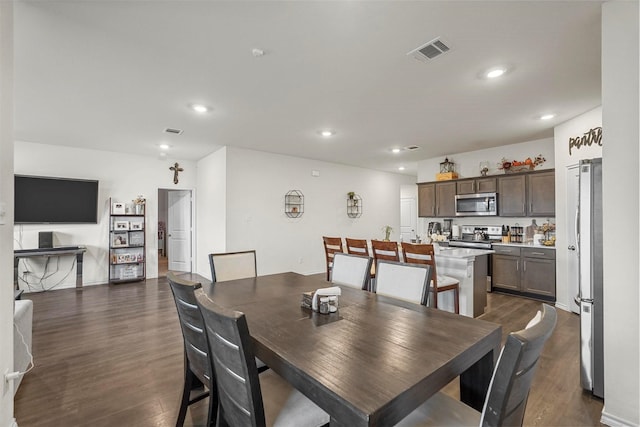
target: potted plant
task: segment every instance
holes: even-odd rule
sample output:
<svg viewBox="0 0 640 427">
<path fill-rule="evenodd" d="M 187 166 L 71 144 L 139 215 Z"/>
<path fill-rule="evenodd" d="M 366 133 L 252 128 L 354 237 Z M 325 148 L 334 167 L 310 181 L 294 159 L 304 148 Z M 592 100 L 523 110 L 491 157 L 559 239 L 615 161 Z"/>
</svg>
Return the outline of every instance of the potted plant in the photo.
<svg viewBox="0 0 640 427">
<path fill-rule="evenodd" d="M 384 231 L 385 235 L 384 241 L 388 241 L 390 240 L 390 236 L 393 230 L 392 226 L 386 225 L 381 229 Z"/>
<path fill-rule="evenodd" d="M 347 193 L 349 199 L 354 199 L 355 195 L 355 192 L 351 191 Z"/>
<path fill-rule="evenodd" d="M 133 201 L 135 208 L 135 214 L 139 215 L 144 214 L 144 207 L 146 203 L 146 199 L 142 195 L 138 195 L 136 199 L 133 200 Z"/>
</svg>

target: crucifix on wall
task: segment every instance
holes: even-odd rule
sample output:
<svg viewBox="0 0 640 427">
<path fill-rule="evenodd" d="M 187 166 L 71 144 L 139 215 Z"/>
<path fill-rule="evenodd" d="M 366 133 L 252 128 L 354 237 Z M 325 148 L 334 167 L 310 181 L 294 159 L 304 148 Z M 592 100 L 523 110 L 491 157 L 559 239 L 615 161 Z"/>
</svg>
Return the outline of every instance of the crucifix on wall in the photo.
<svg viewBox="0 0 640 427">
<path fill-rule="evenodd" d="M 184 170 L 184 169 L 178 166 L 180 165 L 176 162 L 176 163 L 168 169 L 172 170 L 174 172 L 174 176 L 173 180 L 174 184 L 178 184 L 179 180 L 178 176 L 179 172 L 185 171 Z"/>
</svg>

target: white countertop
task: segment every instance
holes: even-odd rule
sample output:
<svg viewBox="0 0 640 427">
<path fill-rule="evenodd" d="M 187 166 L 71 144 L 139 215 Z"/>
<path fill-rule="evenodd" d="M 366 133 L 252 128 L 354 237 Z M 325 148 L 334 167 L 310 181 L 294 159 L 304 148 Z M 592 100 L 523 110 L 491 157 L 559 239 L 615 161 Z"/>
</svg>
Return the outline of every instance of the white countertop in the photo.
<svg viewBox="0 0 640 427">
<path fill-rule="evenodd" d="M 538 244 L 528 243 L 503 243 L 499 242 L 501 243 L 493 243 L 492 245 L 510 246 L 515 247 L 535 248 L 548 249 L 554 249 L 557 247 L 553 246 L 547 246 Z"/>
<path fill-rule="evenodd" d="M 496 251 L 483 249 L 463 248 L 456 247 L 452 248 L 444 247 L 440 247 L 439 251 L 436 255 L 436 257 L 443 258 L 454 258 L 475 259 L 475 257 L 494 253 Z"/>
</svg>

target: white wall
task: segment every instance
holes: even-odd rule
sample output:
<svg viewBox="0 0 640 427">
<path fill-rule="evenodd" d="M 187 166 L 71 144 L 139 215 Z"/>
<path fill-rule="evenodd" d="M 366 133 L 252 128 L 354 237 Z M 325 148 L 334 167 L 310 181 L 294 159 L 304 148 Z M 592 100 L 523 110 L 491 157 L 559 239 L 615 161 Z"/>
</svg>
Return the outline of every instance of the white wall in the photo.
<svg viewBox="0 0 640 427">
<path fill-rule="evenodd" d="M 325 272 L 324 251 L 322 241 L 322 235 L 372 239 L 384 237 L 381 227 L 389 224 L 395 229 L 391 239 L 399 238 L 400 216 L 400 186 L 415 183 L 415 177 L 382 172 L 330 163 L 229 147 L 227 153 L 227 251 L 256 248 L 257 252 L 259 275 L 287 271 L 295 271 L 303 274 Z M 301 190 L 304 195 L 304 215 L 299 218 L 288 218 L 284 212 L 284 194 L 293 189 Z M 346 200 L 348 191 L 354 191 L 363 198 L 363 215 L 355 220 L 346 216 Z M 312 169 L 321 172 L 319 177 L 311 176 Z"/>
<path fill-rule="evenodd" d="M 129 203 L 139 194 L 146 198 L 146 240 L 147 278 L 157 277 L 157 188 L 195 189 L 197 171 L 195 162 L 177 160 L 184 169 L 180 174 L 180 181 L 178 185 L 173 184 L 173 172 L 168 169 L 176 160 L 158 159 L 154 153 L 148 157 L 111 152 L 24 142 L 15 142 L 15 174 L 91 179 L 99 179 L 99 224 L 59 225 L 15 225 L 14 230 L 14 248 L 38 248 L 38 231 L 54 231 L 54 245 L 83 245 L 88 248 L 84 256 L 84 285 L 107 283 L 108 278 L 109 200 Z M 43 282 L 45 290 L 57 284 L 56 289 L 75 287 L 75 270 L 73 266 L 73 257 L 61 257 L 58 272 Z M 44 260 L 31 257 L 27 263 L 36 276 L 41 276 Z M 49 273 L 54 262 L 49 261 Z M 19 272 L 24 271 L 22 261 Z M 32 289 L 38 290 L 39 284 Z"/>
<path fill-rule="evenodd" d="M 457 154 L 448 157 L 450 161 L 454 162 L 456 170 L 460 178 L 480 176 L 480 162 L 486 161 L 490 164 L 488 175 L 503 175 L 504 171 L 497 169 L 502 158 L 506 158 L 510 160 L 524 160 L 528 157 L 533 159 L 540 153 L 547 161 L 539 166 L 537 170 L 554 168 L 554 144 L 553 137 L 537 140 Z M 444 161 L 443 157 L 422 160 L 418 162 L 418 182 L 430 182 L 436 180 L 436 175 L 440 170 L 440 163 Z"/>
<path fill-rule="evenodd" d="M 13 202 L 13 6 L 12 2 L 0 2 L 0 154 L 0 211 L 5 210 L 5 216 L 0 212 L 0 268 L 0 331 L 0 373 L 13 372 L 13 315 L 14 309 L 13 286 L 9 286 L 13 281 L 13 248 L 7 243 L 11 241 L 13 232 L 12 228 L 14 211 Z M 0 378 L 0 427 L 10 426 L 13 417 L 13 385 L 3 392 L 4 378 Z"/>
<path fill-rule="evenodd" d="M 227 188 L 227 173 L 227 148 L 223 147 L 199 161 L 198 166 L 197 184 L 199 188 L 196 211 L 196 235 L 197 245 L 196 272 L 205 277 L 211 278 L 208 256 L 209 253 L 226 252 Z"/>
<path fill-rule="evenodd" d="M 603 143 L 604 261 L 604 284 L 605 404 L 603 412 L 603 422 L 610 425 L 640 425 L 640 401 L 639 302 L 639 265 L 640 219 L 639 198 L 640 194 L 639 109 L 639 9 L 637 1 L 609 1 L 602 5 L 602 85 Z M 622 236 L 616 231 L 625 230 Z"/>
<path fill-rule="evenodd" d="M 580 137 L 591 129 L 602 126 L 602 108 L 598 107 L 558 126 L 554 129 L 556 177 L 555 183 L 557 228 L 556 229 L 556 306 L 567 310 L 569 306 L 568 275 L 568 227 L 573 226 L 574 216 L 573 207 L 569 213 L 567 205 L 567 166 L 576 165 L 581 159 L 602 158 L 602 147 L 597 145 L 585 146 L 578 149 L 573 148 L 570 155 L 568 150 L 569 138 Z"/>
</svg>

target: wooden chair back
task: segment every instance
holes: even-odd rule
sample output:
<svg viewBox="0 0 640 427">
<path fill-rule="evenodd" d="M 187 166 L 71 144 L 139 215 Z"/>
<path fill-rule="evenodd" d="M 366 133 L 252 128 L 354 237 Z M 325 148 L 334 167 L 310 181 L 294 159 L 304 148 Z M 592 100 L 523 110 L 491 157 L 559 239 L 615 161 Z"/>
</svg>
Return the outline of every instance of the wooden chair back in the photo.
<svg viewBox="0 0 640 427">
<path fill-rule="evenodd" d="M 177 277 L 173 272 L 168 272 L 167 277 L 174 299 L 183 336 L 185 360 L 185 383 L 179 411 L 177 425 L 182 425 L 186 414 L 187 406 L 209 395 L 209 415 L 207 425 L 214 425 L 217 411 L 217 396 L 214 372 L 212 363 L 209 357 L 209 349 L 206 334 L 204 328 L 204 321 L 196 300 L 195 291 L 200 288 L 202 284 Z M 199 386 L 198 381 L 205 386 L 208 392 L 194 398 L 190 396 L 192 390 Z"/>
<path fill-rule="evenodd" d="M 336 252 L 343 252 L 342 238 L 338 237 L 331 237 L 323 236 L 323 242 L 325 251 L 326 263 L 326 280 L 329 281 L 331 277 L 330 274 L 333 263 L 333 257 Z"/>
<path fill-rule="evenodd" d="M 372 249 L 374 261 L 377 267 L 378 260 L 400 261 L 398 244 L 397 242 L 387 241 L 372 240 Z"/>
<path fill-rule="evenodd" d="M 366 239 L 357 239 L 345 238 L 346 244 L 347 253 L 357 255 L 369 256 L 369 251 L 368 244 Z"/>
<path fill-rule="evenodd" d="M 243 426 L 265 426 L 264 408 L 256 364 L 252 349 L 251 339 L 246 319 L 243 313 L 222 307 L 210 300 L 201 288 L 196 294 L 197 301 L 202 313 L 209 345 L 209 351 L 213 356 L 213 363 L 216 374 L 219 398 L 218 425 Z"/>
<path fill-rule="evenodd" d="M 542 313 L 540 321 L 520 331 L 510 333 L 501 353 L 490 384 L 482 414 L 481 425 L 485 426 L 522 425 L 529 392 L 539 358 L 545 343 L 551 335 L 555 327 L 557 319 L 557 314 L 554 308 L 546 304 L 542 304 Z"/>
<path fill-rule="evenodd" d="M 377 265 L 376 293 L 412 302 L 418 304 L 427 305 L 429 292 L 430 266 L 424 265 L 400 263 L 400 262 L 380 260 Z"/>
<path fill-rule="evenodd" d="M 431 266 L 433 285 L 437 287 L 437 277 L 435 261 L 435 252 L 433 244 L 415 244 L 403 242 L 401 244 L 404 261 L 408 263 L 418 264 L 422 264 Z"/>
<path fill-rule="evenodd" d="M 331 283 L 338 285 L 343 285 L 365 290 L 368 290 L 371 277 L 371 273 L 372 257 L 341 253 L 334 253 L 333 264 L 331 275 Z"/>
<path fill-rule="evenodd" d="M 253 277 L 257 276 L 256 250 L 249 250 L 247 251 L 220 253 L 215 253 L 209 254 L 209 260 L 212 278 L 212 282 L 226 281 Z"/>
</svg>

